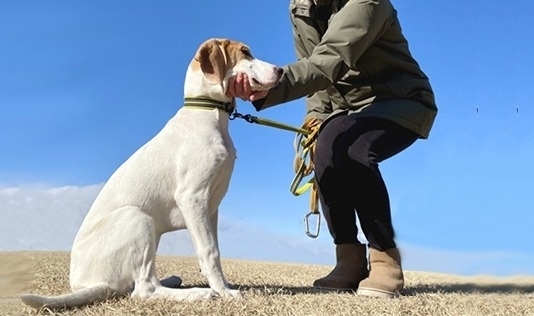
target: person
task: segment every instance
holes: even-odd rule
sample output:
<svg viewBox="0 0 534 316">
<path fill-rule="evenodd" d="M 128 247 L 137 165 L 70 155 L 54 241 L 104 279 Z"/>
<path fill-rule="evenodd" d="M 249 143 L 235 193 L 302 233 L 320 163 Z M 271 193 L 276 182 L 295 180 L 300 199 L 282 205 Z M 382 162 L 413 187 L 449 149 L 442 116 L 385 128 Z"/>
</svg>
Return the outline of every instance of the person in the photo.
<svg viewBox="0 0 534 316">
<path fill-rule="evenodd" d="M 305 96 L 306 102 L 305 123 L 315 119 L 321 123 L 317 138 L 314 159 L 315 177 L 323 214 L 336 247 L 336 265 L 329 274 L 313 282 L 316 288 L 336 290 L 355 290 L 358 295 L 378 297 L 397 297 L 405 284 L 400 253 L 396 245 L 387 189 L 379 169 L 379 163 L 403 151 L 419 139 L 427 139 L 438 110 L 433 91 L 428 78 L 411 54 L 407 41 L 402 32 L 397 13 L 390 0 L 291 0 L 290 15 L 298 60 L 284 67 L 284 73 L 278 85 L 268 91 L 251 91 L 248 77 L 240 73 L 230 79 L 227 90 L 228 95 L 251 101 L 258 111 Z M 358 240 L 357 218 L 369 246 Z"/>
</svg>

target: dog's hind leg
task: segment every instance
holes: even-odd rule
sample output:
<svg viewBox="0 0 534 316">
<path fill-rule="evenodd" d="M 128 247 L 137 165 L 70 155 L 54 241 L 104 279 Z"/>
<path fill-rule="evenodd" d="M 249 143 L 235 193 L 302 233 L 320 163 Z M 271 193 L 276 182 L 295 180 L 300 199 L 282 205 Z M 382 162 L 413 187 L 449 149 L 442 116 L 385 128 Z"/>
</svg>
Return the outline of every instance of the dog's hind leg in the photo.
<svg viewBox="0 0 534 316">
<path fill-rule="evenodd" d="M 131 295 L 135 297 L 147 298 L 152 296 L 156 288 L 162 286 L 157 278 L 155 264 L 157 248 L 157 244 L 161 238 L 156 231 L 156 225 L 153 218 L 145 213 L 140 209 L 132 206 L 128 211 L 122 211 L 126 215 L 127 223 L 122 224 L 130 235 L 127 237 L 130 250 L 125 249 L 126 253 L 123 254 L 125 259 L 130 262 L 130 267 L 134 284 L 133 291 Z"/>
<path fill-rule="evenodd" d="M 133 296 L 144 298 L 150 296 L 156 287 L 160 284 L 156 277 L 155 264 L 157 245 L 159 238 L 155 221 L 153 217 L 147 214 L 140 207 L 127 205 L 109 212 L 97 220 L 88 223 L 87 227 L 76 240 L 71 255 L 71 287 L 75 290 L 88 287 L 98 283 L 106 283 L 115 295 L 124 295 L 129 293 Z"/>
</svg>

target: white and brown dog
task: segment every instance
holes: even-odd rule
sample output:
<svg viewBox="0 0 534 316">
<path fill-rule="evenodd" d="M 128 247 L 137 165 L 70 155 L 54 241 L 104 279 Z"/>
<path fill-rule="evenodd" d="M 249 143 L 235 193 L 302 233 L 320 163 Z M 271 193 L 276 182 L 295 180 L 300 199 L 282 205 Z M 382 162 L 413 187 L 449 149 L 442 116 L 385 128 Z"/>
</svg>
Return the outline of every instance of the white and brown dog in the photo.
<svg viewBox="0 0 534 316">
<path fill-rule="evenodd" d="M 225 39 L 210 39 L 200 46 L 188 68 L 185 80 L 184 95 L 188 101 L 177 113 L 156 136 L 138 150 L 116 170 L 101 190 L 80 227 L 71 249 L 70 282 L 73 293 L 50 297 L 28 294 L 21 296 L 23 302 L 35 308 L 47 307 L 51 309 L 68 308 L 127 294 L 143 298 L 164 298 L 176 300 L 192 300 L 216 297 L 240 297 L 240 291 L 230 289 L 223 275 L 221 267 L 217 233 L 218 207 L 228 188 L 236 156 L 236 152 L 228 131 L 229 115 L 235 102 L 225 95 L 228 79 L 240 72 L 247 73 L 253 90 L 266 90 L 276 86 L 283 72 L 280 68 L 254 58 L 247 46 L 242 43 Z M 181 229 L 188 229 L 195 248 L 202 274 L 207 278 L 210 288 L 165 288 L 156 277 L 155 262 L 157 248 L 162 234 Z"/>
</svg>

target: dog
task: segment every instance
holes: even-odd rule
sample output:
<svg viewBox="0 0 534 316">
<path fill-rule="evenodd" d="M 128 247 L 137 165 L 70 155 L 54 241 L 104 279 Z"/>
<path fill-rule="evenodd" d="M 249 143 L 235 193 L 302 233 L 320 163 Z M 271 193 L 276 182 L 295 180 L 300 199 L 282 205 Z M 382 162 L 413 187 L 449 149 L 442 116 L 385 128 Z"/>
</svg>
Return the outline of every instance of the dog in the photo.
<svg viewBox="0 0 534 316">
<path fill-rule="evenodd" d="M 71 252 L 70 271 L 71 293 L 58 296 L 44 296 L 25 294 L 20 297 L 24 303 L 35 308 L 63 309 L 87 304 L 129 294 L 133 297 L 170 299 L 178 301 L 189 301 L 216 297 L 237 298 L 241 296 L 240 290 L 231 289 L 226 281 L 221 268 L 217 230 L 219 205 L 228 189 L 236 157 L 236 152 L 228 131 L 229 118 L 236 101 L 225 94 L 229 78 L 240 72 L 246 73 L 250 79 L 252 90 L 267 90 L 277 85 L 283 71 L 278 67 L 253 57 L 248 46 L 238 41 L 213 38 L 201 44 L 187 69 L 184 86 L 185 103 L 156 136 L 140 148 L 115 171 L 103 187 L 88 212 L 75 238 Z M 163 286 L 156 276 L 155 263 L 156 252 L 162 234 L 186 228 L 191 237 L 199 262 L 201 272 L 209 284 L 209 288 L 172 288 Z"/>
</svg>

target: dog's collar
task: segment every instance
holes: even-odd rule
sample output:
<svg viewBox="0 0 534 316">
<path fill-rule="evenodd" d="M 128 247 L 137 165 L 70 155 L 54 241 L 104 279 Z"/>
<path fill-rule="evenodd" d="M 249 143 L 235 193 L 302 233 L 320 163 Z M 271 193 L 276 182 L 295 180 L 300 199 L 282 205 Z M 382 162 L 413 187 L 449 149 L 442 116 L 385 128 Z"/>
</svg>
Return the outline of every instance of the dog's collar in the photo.
<svg viewBox="0 0 534 316">
<path fill-rule="evenodd" d="M 233 101 L 229 102 L 225 102 L 219 101 L 203 98 L 185 98 L 184 101 L 184 106 L 191 106 L 205 108 L 215 108 L 220 109 L 228 113 L 228 114 L 232 114 L 234 110 L 234 103 Z"/>
</svg>

